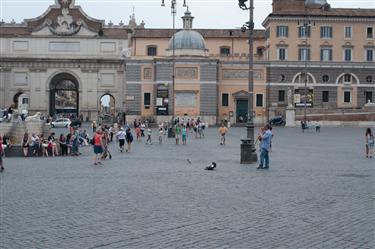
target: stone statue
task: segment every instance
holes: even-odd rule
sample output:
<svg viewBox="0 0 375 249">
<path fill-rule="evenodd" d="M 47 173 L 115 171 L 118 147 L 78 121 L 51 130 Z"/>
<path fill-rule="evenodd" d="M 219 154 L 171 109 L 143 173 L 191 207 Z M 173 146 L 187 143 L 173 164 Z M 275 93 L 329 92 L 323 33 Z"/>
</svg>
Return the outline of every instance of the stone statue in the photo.
<svg viewBox="0 0 375 249">
<path fill-rule="evenodd" d="M 288 87 L 287 97 L 288 103 L 288 107 L 292 107 L 293 106 L 292 99 L 292 91 L 290 87 Z"/>
<path fill-rule="evenodd" d="M 40 121 L 41 119 L 41 114 L 42 113 L 38 112 L 36 114 L 32 116 L 28 116 L 25 120 L 26 122 L 35 121 Z"/>
</svg>

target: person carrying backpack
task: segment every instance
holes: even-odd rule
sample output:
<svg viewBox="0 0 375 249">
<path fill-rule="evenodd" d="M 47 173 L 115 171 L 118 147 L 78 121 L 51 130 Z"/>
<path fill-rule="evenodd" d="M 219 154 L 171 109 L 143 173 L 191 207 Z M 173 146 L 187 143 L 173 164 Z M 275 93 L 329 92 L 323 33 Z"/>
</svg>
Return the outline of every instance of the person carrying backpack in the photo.
<svg viewBox="0 0 375 249">
<path fill-rule="evenodd" d="M 365 135 L 366 143 L 366 158 L 372 158 L 373 154 L 374 142 L 374 134 L 372 132 L 371 128 L 367 128 L 366 131 Z"/>
<path fill-rule="evenodd" d="M 117 132 L 116 136 L 119 143 L 120 152 L 123 152 L 124 148 L 125 141 L 126 137 L 126 133 L 122 127 L 121 127 L 119 131 Z"/>
<path fill-rule="evenodd" d="M 133 141 L 133 136 L 131 132 L 131 129 L 128 127 L 126 131 L 126 135 L 127 147 L 126 152 L 130 152 L 131 148 L 131 144 Z"/>
</svg>

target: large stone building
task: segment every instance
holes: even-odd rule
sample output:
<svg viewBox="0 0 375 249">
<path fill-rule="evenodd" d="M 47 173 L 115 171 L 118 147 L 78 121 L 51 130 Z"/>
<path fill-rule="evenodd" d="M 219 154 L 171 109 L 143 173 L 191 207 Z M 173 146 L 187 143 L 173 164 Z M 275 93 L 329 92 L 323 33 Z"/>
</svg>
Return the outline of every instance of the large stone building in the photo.
<svg viewBox="0 0 375 249">
<path fill-rule="evenodd" d="M 332 8 L 327 4 L 318 8 L 313 6 L 305 8 L 305 0 L 273 0 L 273 12 L 264 20 L 263 25 L 266 30 L 265 46 L 269 63 L 267 67 L 267 81 L 270 86 L 270 102 L 271 108 L 282 112 L 287 104 L 286 94 L 289 88 L 294 94 L 294 103 L 297 109 L 297 113 L 302 114 L 305 104 L 305 97 L 307 93 L 307 113 L 322 113 L 342 111 L 354 109 L 358 112 L 368 101 L 373 102 L 375 91 L 375 9 L 350 9 Z M 305 82 L 307 87 L 305 92 Z"/>
<path fill-rule="evenodd" d="M 193 29 L 193 18 L 188 9 L 183 17 L 184 28 L 176 30 L 174 38 L 172 29 L 146 29 L 143 24 L 137 25 L 133 14 L 128 25 L 115 25 L 89 17 L 72 1 L 57 0 L 45 13 L 34 19 L 25 20 L 23 24 L 1 23 L 0 29 L 1 53 L 0 78 L 0 107 L 6 107 L 20 101 L 27 102 L 31 113 L 39 111 L 50 115 L 68 113 L 82 114 L 85 119 L 94 120 L 126 113 L 129 119 L 154 116 L 158 119 L 168 119 L 172 116 L 202 117 L 212 124 L 224 119 L 239 122 L 245 121 L 248 114 L 247 104 L 248 74 L 248 33 L 235 29 Z M 288 91 L 293 93 L 297 114 L 301 114 L 306 104 L 308 114 L 334 112 L 344 109 L 360 111 L 367 101 L 372 101 L 375 93 L 374 57 L 375 43 L 375 9 L 344 9 L 330 8 L 328 4 L 321 8 L 305 8 L 305 0 L 273 0 L 273 12 L 262 22 L 266 30 L 254 30 L 254 107 L 255 123 L 265 122 L 269 116 L 285 112 Z"/>
<path fill-rule="evenodd" d="M 169 115 L 173 112 L 176 117 L 200 117 L 211 123 L 216 123 L 226 119 L 235 122 L 243 122 L 247 119 L 248 59 L 248 34 L 235 29 L 222 29 L 218 30 L 208 29 L 192 29 L 193 19 L 188 9 L 183 17 L 183 29 L 177 31 L 174 37 L 175 41 L 174 57 L 173 53 L 173 30 L 167 29 L 136 29 L 131 39 L 132 56 L 126 60 L 126 79 L 127 99 L 126 103 L 127 113 L 137 116 L 157 116 L 162 120 L 164 115 Z M 264 30 L 256 30 L 254 34 L 254 46 L 257 52 L 254 56 L 255 61 L 254 70 L 256 99 L 255 103 L 256 122 L 264 122 L 266 107 L 265 97 L 266 63 L 264 52 Z M 175 69 L 175 79 L 173 85 L 173 65 Z"/>
<path fill-rule="evenodd" d="M 50 6 L 45 13 L 36 18 L 25 20 L 22 24 L 10 23 L 2 23 L 0 27 L 0 52 L 1 56 L 0 79 L 0 107 L 8 107 L 13 103 L 17 105 L 19 100 L 28 102 L 29 112 L 33 113 L 37 111 L 50 115 L 59 114 L 82 114 L 85 118 L 93 120 L 98 118 L 100 107 L 100 100 L 103 95 L 108 94 L 115 99 L 115 109 L 111 112 L 122 112 L 124 97 L 124 65 L 121 56 L 121 52 L 128 47 L 128 30 L 136 27 L 133 17 L 128 25 L 114 25 L 110 23 L 106 25 L 104 21 L 95 19 L 86 15 L 79 6 L 75 6 L 74 0 L 66 1 L 56 0 L 54 5 Z"/>
</svg>

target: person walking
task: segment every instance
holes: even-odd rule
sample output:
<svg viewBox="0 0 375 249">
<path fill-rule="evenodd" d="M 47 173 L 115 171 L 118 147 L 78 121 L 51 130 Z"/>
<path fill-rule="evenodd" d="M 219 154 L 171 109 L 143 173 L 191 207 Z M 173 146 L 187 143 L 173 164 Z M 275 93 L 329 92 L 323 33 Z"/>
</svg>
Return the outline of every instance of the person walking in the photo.
<svg viewBox="0 0 375 249">
<path fill-rule="evenodd" d="M 102 164 L 101 161 L 103 150 L 103 132 L 100 130 L 99 130 L 94 134 L 93 141 L 93 147 L 95 156 L 94 157 L 94 165 Z"/>
<path fill-rule="evenodd" d="M 183 145 L 186 145 L 187 143 L 187 133 L 188 133 L 186 125 L 184 125 L 181 130 L 182 142 Z"/>
<path fill-rule="evenodd" d="M 125 141 L 126 135 L 126 133 L 122 127 L 121 127 L 119 131 L 117 132 L 116 136 L 119 143 L 119 147 L 121 153 L 122 151 L 123 153 Z"/>
<path fill-rule="evenodd" d="M 159 127 L 159 134 L 158 141 L 159 139 L 159 144 L 162 144 L 162 141 L 164 132 L 164 128 L 163 127 Z"/>
<path fill-rule="evenodd" d="M 29 137 L 28 133 L 25 133 L 22 141 L 22 145 L 24 157 L 27 157 L 28 156 L 29 146 Z"/>
<path fill-rule="evenodd" d="M 225 145 L 226 139 L 226 134 L 228 131 L 227 127 L 225 127 L 224 123 L 222 123 L 220 128 L 218 129 L 220 136 L 220 145 Z"/>
<path fill-rule="evenodd" d="M 92 121 L 92 126 L 91 124 L 93 132 L 95 135 L 97 127 L 96 121 Z"/>
<path fill-rule="evenodd" d="M 66 156 L 68 155 L 67 151 L 68 152 L 66 141 L 67 140 L 65 136 L 63 136 L 65 135 L 61 133 L 60 136 L 59 141 L 61 153 L 61 156 Z"/>
<path fill-rule="evenodd" d="M 33 156 L 38 156 L 39 150 L 39 138 L 34 132 L 31 137 L 31 141 L 32 153 Z"/>
<path fill-rule="evenodd" d="M 126 152 L 130 152 L 131 150 L 131 145 L 133 141 L 133 135 L 132 135 L 130 127 L 128 127 L 126 131 L 126 135 L 127 147 Z"/>
<path fill-rule="evenodd" d="M 0 172 L 3 172 L 5 168 L 4 167 L 3 159 L 4 153 L 3 143 L 3 139 L 1 135 L 0 136 Z"/>
<path fill-rule="evenodd" d="M 152 141 L 151 134 L 152 136 L 152 131 L 149 127 L 147 130 L 147 136 L 146 145 L 152 145 Z"/>
<path fill-rule="evenodd" d="M 179 141 L 181 132 L 181 128 L 179 123 L 176 123 L 175 128 L 175 135 L 176 145 L 179 145 Z"/>
<path fill-rule="evenodd" d="M 365 133 L 366 145 L 366 158 L 372 158 L 373 154 L 374 140 L 374 136 L 372 131 L 371 128 L 367 128 Z"/>
<path fill-rule="evenodd" d="M 258 168 L 256 169 L 268 169 L 269 167 L 269 152 L 270 144 L 272 136 L 272 133 L 269 128 L 270 128 L 269 125 L 267 125 L 263 128 L 262 128 L 258 137 L 258 138 L 261 142 L 260 147 L 261 151 L 260 156 L 260 163 Z"/>
</svg>

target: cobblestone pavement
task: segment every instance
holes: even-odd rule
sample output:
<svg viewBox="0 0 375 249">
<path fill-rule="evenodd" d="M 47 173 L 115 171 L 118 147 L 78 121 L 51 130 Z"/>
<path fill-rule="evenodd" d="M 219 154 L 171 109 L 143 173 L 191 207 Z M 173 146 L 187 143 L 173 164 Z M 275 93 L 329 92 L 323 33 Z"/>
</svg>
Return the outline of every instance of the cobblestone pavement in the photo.
<svg viewBox="0 0 375 249">
<path fill-rule="evenodd" d="M 339 128 L 323 128 L 321 133 L 309 132 L 303 134 L 298 128 L 276 128 L 271 157 L 271 168 L 267 170 L 256 170 L 256 165 L 239 165 L 240 146 L 238 141 L 245 133 L 245 128 L 232 128 L 228 135 L 228 145 L 220 146 L 216 128 L 208 129 L 204 139 L 189 139 L 187 146 L 175 146 L 172 139 L 165 139 L 162 145 L 156 144 L 149 146 L 135 141 L 132 153 L 121 153 L 112 145 L 113 159 L 105 161 L 103 166 L 93 166 L 91 147 L 82 149 L 83 155 L 79 157 L 59 158 L 5 158 L 6 170 L 0 174 L 0 248 L 14 249 L 101 248 L 294 248 L 375 248 L 375 180 L 374 175 L 375 159 L 364 159 L 364 128 L 343 127 Z M 219 165 L 215 171 L 203 171 L 213 160 Z"/>
</svg>

